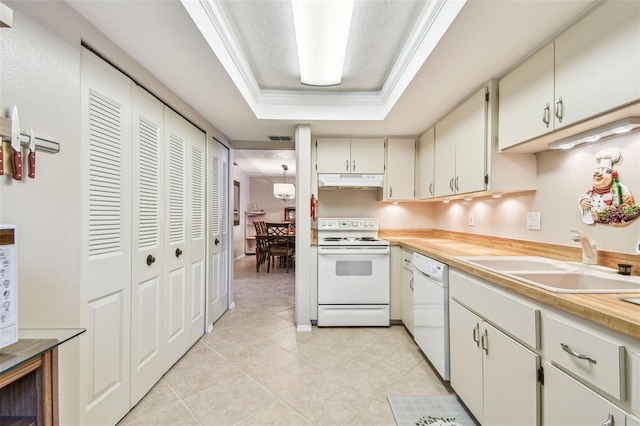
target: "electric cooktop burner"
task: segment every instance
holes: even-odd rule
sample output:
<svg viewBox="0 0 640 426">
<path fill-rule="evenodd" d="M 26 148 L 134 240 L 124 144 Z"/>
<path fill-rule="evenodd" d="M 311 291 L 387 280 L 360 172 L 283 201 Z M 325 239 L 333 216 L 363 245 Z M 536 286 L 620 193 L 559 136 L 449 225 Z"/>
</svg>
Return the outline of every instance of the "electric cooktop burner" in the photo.
<svg viewBox="0 0 640 426">
<path fill-rule="evenodd" d="M 324 246 L 360 246 L 364 247 L 371 246 L 379 246 L 388 245 L 389 242 L 378 238 L 378 222 L 376 218 L 323 218 L 318 220 L 318 244 Z"/>
</svg>

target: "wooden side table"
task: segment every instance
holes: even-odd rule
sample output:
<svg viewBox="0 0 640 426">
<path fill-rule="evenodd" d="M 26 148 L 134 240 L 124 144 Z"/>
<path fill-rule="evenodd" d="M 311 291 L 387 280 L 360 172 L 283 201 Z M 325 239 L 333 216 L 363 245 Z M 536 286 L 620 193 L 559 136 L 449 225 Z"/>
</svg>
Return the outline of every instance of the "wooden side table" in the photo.
<svg viewBox="0 0 640 426">
<path fill-rule="evenodd" d="M 5 426 L 41 425 L 48 426 L 58 426 L 58 345 L 84 332 L 84 329 L 61 329 L 31 330 L 19 330 L 19 341 L 0 350 L 0 425 Z"/>
</svg>

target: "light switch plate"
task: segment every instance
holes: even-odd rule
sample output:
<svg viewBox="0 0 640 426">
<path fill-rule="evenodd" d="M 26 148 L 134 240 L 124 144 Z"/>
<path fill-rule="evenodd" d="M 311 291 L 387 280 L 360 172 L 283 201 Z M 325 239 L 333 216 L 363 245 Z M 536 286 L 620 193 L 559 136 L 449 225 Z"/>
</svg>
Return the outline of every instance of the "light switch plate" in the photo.
<svg viewBox="0 0 640 426">
<path fill-rule="evenodd" d="M 527 229 L 530 230 L 540 230 L 541 228 L 541 213 L 539 212 L 527 212 Z"/>
</svg>

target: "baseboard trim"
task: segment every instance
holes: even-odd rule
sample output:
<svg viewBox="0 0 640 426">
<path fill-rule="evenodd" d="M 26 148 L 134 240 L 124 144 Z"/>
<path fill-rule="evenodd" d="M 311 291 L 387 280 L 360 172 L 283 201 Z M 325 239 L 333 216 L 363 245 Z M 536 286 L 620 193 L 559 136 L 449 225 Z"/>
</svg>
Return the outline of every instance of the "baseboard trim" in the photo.
<svg viewBox="0 0 640 426">
<path fill-rule="evenodd" d="M 312 327 L 309 323 L 309 325 L 297 325 L 296 330 L 298 332 L 310 332 L 312 331 Z"/>
</svg>

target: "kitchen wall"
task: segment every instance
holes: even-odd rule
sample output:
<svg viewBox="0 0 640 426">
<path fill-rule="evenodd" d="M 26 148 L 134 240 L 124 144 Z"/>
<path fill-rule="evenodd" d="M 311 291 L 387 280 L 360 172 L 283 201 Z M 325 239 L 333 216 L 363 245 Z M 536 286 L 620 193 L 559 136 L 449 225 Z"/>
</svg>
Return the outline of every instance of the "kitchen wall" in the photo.
<svg viewBox="0 0 640 426">
<path fill-rule="evenodd" d="M 613 168 L 618 170 L 621 183 L 626 185 L 634 196 L 636 204 L 640 204 L 640 133 L 636 132 L 606 141 L 578 146 L 570 150 L 558 150 L 537 154 L 537 192 L 527 195 L 507 195 L 500 199 L 484 198 L 471 201 L 453 201 L 448 204 L 436 203 L 430 211 L 435 228 L 571 246 L 580 246 L 571 240 L 570 228 L 584 232 L 595 240 L 599 249 L 625 253 L 634 253 L 635 242 L 640 238 L 640 217 L 624 228 L 601 224 L 587 225 L 581 221 L 578 206 L 578 197 L 592 187 L 591 177 L 597 165 L 595 155 L 600 151 L 618 151 L 622 153 L 621 159 Z M 526 230 L 526 212 L 541 212 L 541 231 Z M 474 226 L 467 225 L 470 211 L 474 213 Z"/>
<path fill-rule="evenodd" d="M 295 207 L 295 200 L 290 200 L 285 202 L 273 196 L 273 183 L 282 182 L 282 176 L 264 176 L 262 177 L 252 177 L 250 180 L 250 187 L 248 204 L 242 206 L 248 210 L 250 203 L 256 203 L 261 210 L 267 213 L 264 217 L 264 222 L 282 222 L 284 219 L 284 207 Z M 295 177 L 288 174 L 287 181 L 291 183 L 295 181 Z"/>
<path fill-rule="evenodd" d="M 250 196 L 249 192 L 251 187 L 250 182 L 250 177 L 234 168 L 233 173 L 233 180 L 240 182 L 240 201 L 239 206 L 233 206 L 239 210 L 239 218 L 240 224 L 233 227 L 233 258 L 235 259 L 244 256 L 244 241 L 245 217 L 245 212 L 249 203 Z"/>
<path fill-rule="evenodd" d="M 384 229 L 423 228 L 433 228 L 435 224 L 432 207 L 426 203 L 416 202 L 396 204 L 377 202 L 377 191 L 371 190 L 320 190 L 318 194 L 318 208 L 317 213 L 319 218 L 328 217 L 377 217 L 379 221 L 379 228 Z"/>
</svg>

